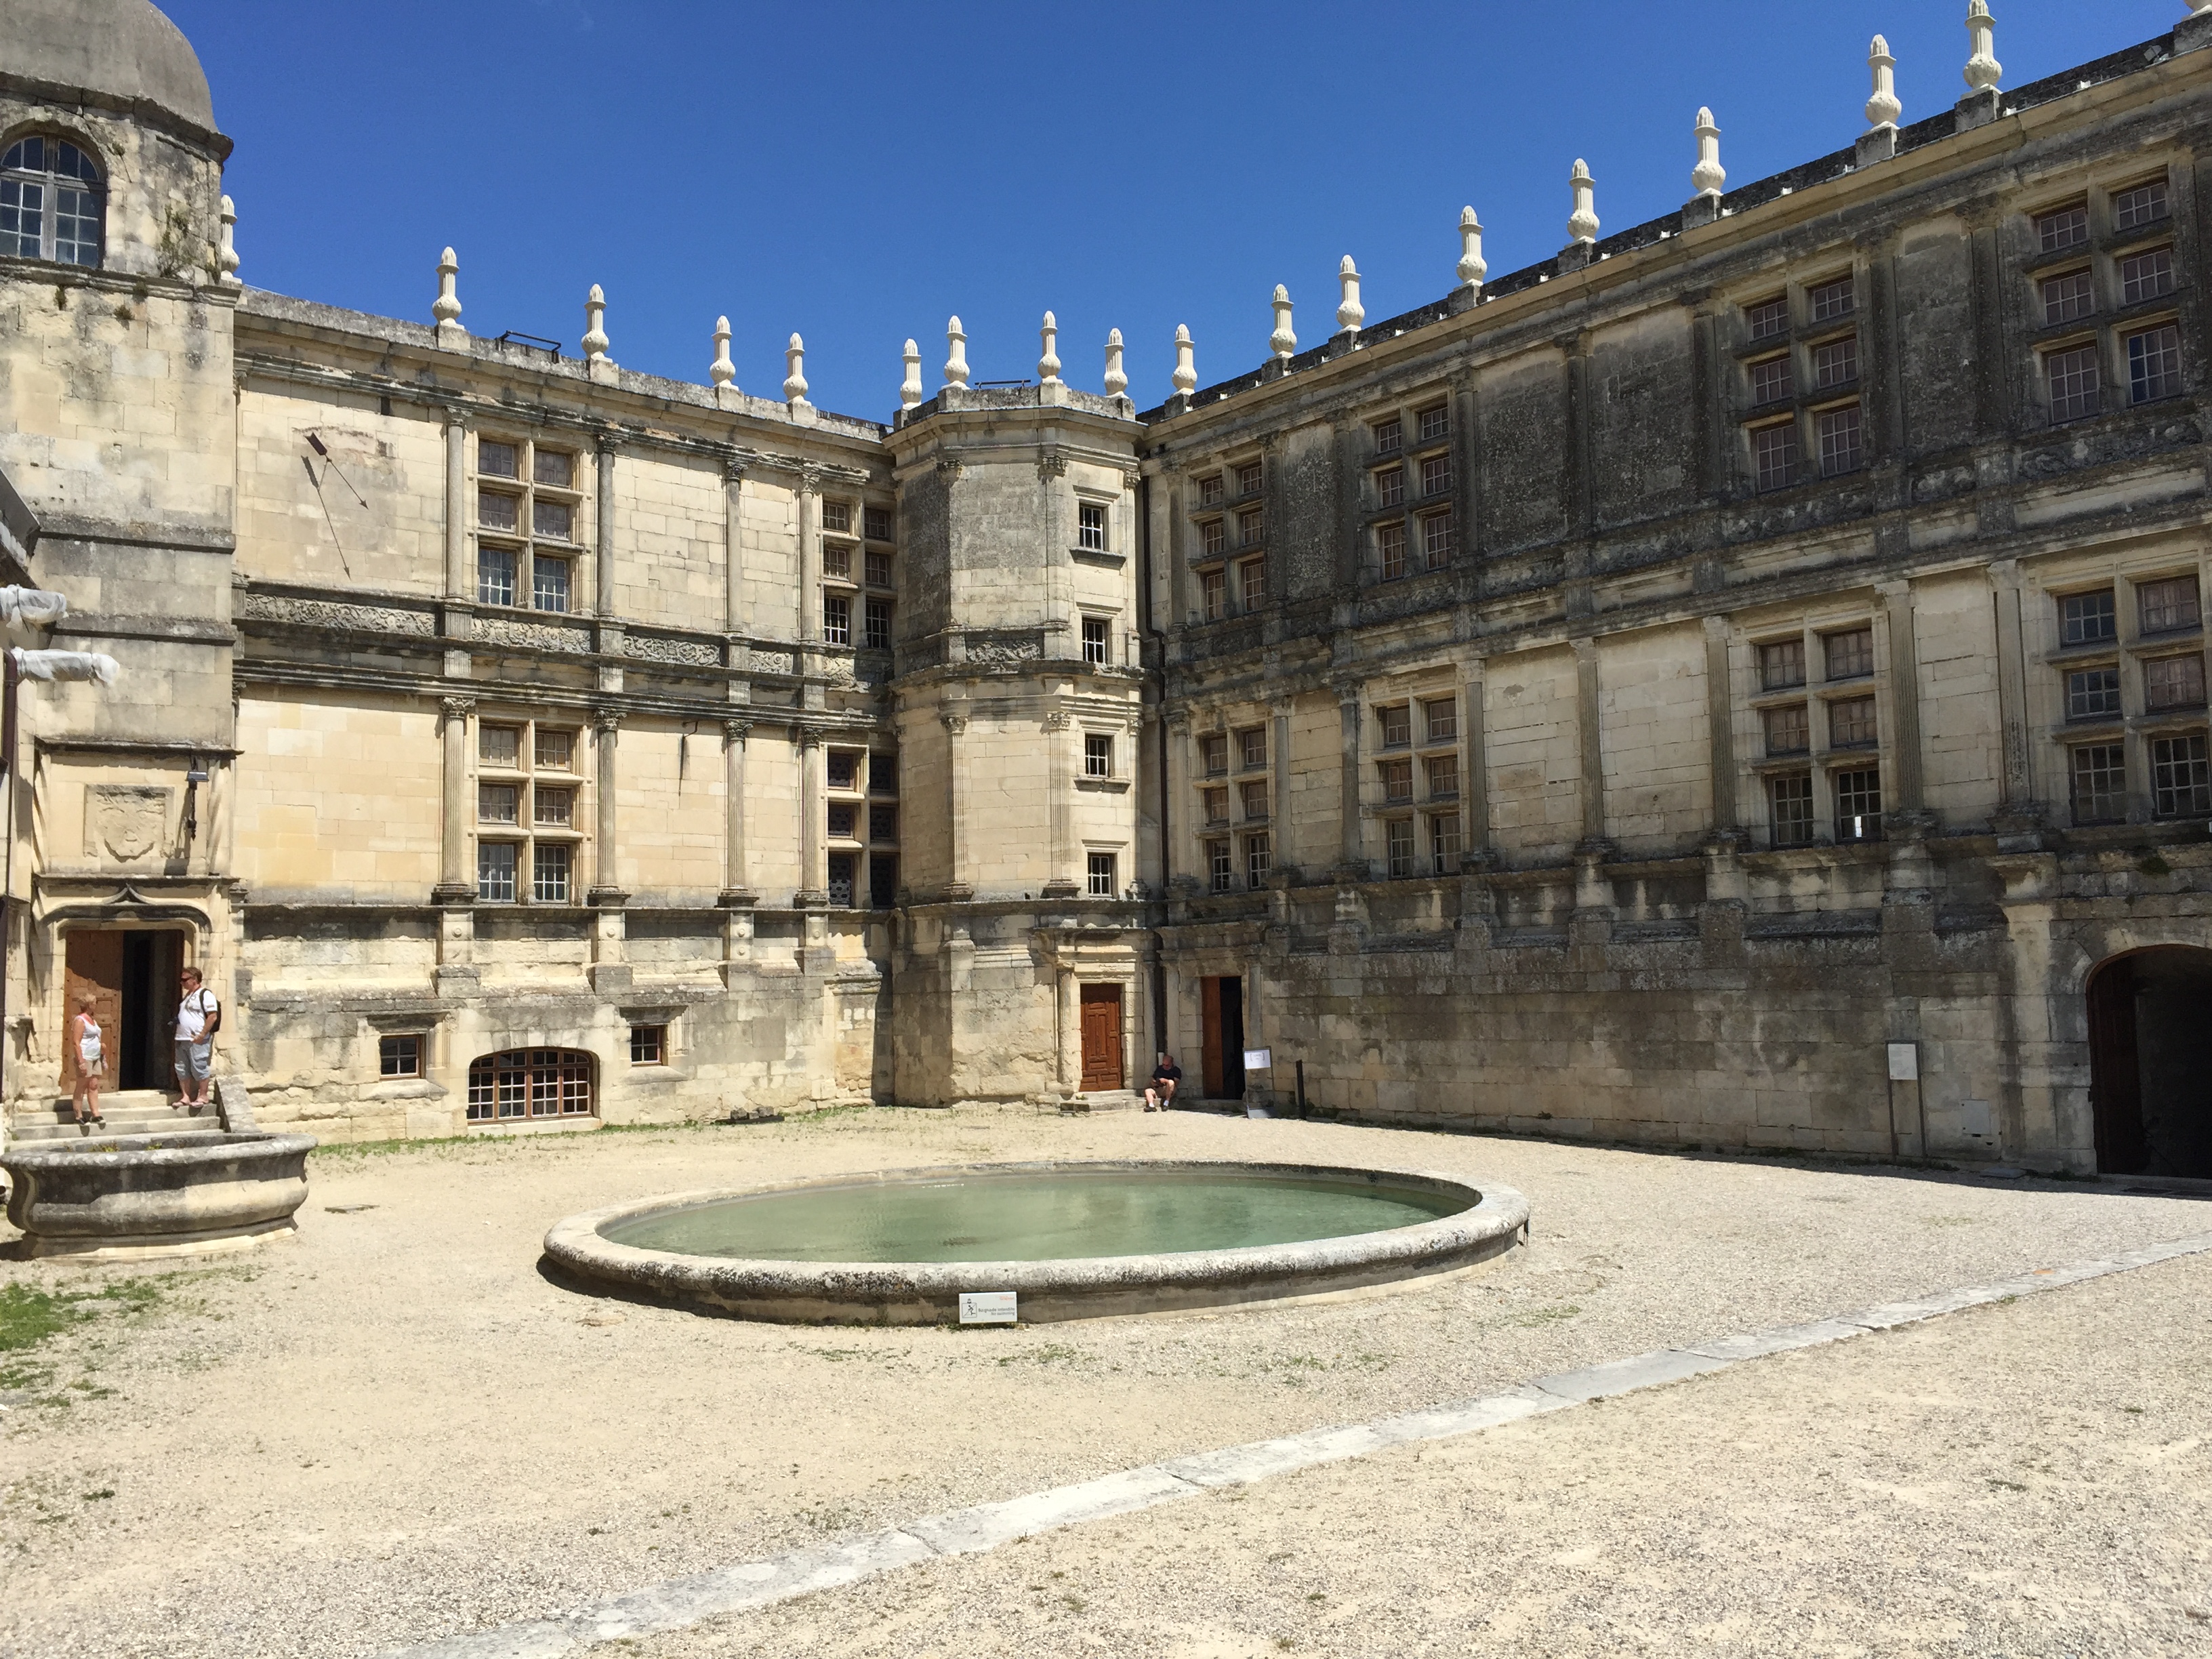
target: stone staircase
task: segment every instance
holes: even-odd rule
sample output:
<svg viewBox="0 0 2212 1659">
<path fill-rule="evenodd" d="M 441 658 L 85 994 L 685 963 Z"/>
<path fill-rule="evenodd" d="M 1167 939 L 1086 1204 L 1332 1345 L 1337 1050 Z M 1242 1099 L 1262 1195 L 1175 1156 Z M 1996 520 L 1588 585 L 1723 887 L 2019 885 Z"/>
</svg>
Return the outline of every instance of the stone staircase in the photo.
<svg viewBox="0 0 2212 1659">
<path fill-rule="evenodd" d="M 217 1129 L 222 1127 L 216 1107 L 211 1103 L 195 1116 L 181 1108 L 172 1108 L 173 1096 L 163 1090 L 103 1091 L 100 1105 L 106 1125 L 80 1127 L 74 1121 L 73 1109 L 66 1097 L 52 1101 L 50 1111 L 28 1103 L 20 1108 L 7 1136 L 12 1145 L 29 1145 L 96 1135 L 114 1136 L 174 1133 L 185 1129 Z"/>
<path fill-rule="evenodd" d="M 1141 1091 L 1125 1090 L 1081 1091 L 1054 1095 L 1052 1099 L 1060 1112 L 1074 1113 L 1141 1110 L 1144 1103 Z"/>
</svg>

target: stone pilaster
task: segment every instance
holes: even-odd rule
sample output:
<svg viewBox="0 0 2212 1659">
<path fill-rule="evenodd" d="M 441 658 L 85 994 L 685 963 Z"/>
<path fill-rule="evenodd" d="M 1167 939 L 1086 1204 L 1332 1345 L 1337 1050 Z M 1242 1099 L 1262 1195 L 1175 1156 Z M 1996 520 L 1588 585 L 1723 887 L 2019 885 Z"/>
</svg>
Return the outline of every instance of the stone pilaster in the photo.
<svg viewBox="0 0 2212 1659">
<path fill-rule="evenodd" d="M 1362 685 L 1355 680 L 1338 681 L 1334 687 L 1339 701 L 1343 755 L 1340 771 L 1339 875 L 1346 880 L 1368 880 L 1370 872 L 1365 848 L 1365 831 L 1362 807 L 1361 749 L 1365 713 Z"/>
<path fill-rule="evenodd" d="M 586 902 L 594 906 L 620 906 L 628 896 L 620 887 L 617 857 L 617 734 L 623 716 L 618 710 L 601 709 L 594 714 L 595 821 L 592 884 L 586 895 Z"/>
<path fill-rule="evenodd" d="M 743 574 L 743 482 L 746 468 L 739 459 L 726 459 L 724 465 L 725 596 L 724 629 L 732 633 L 739 631 L 745 626 L 746 611 Z"/>
<path fill-rule="evenodd" d="M 1733 740 L 1734 714 L 1729 661 L 1730 622 L 1725 616 L 1709 616 L 1703 619 L 1706 704 L 1713 829 L 1724 832 L 1737 829 L 1742 818 L 1737 788 L 1737 769 Z"/>
<path fill-rule="evenodd" d="M 472 781 L 470 763 L 470 742 L 477 700 L 473 696 L 451 696 L 441 699 L 441 727 L 442 744 L 442 804 L 440 877 L 432 897 L 439 903 L 465 903 L 474 900 L 477 887 L 468 864 Z"/>
<path fill-rule="evenodd" d="M 616 460 L 621 441 L 613 434 L 601 433 L 596 437 L 594 614 L 604 618 L 616 616 L 615 590 Z"/>
<path fill-rule="evenodd" d="M 732 719 L 724 721 L 724 779 L 726 797 L 724 887 L 719 901 L 726 906 L 754 904 L 757 896 L 750 878 L 750 851 L 747 840 L 747 778 L 748 738 L 753 725 L 750 720 Z"/>
<path fill-rule="evenodd" d="M 1922 744 L 1912 588 L 1909 580 L 1878 584 L 1877 629 L 1886 638 L 1882 690 L 1889 720 L 1885 745 L 1890 761 L 1889 775 L 1884 779 L 1885 805 L 1893 815 L 1917 815 L 1922 811 L 1923 793 Z"/>
<path fill-rule="evenodd" d="M 945 714 L 939 716 L 948 743 L 945 781 L 948 797 L 948 876 L 944 896 L 947 902 L 960 902 L 974 897 L 974 887 L 968 877 L 968 861 L 964 857 L 968 793 L 963 740 L 969 719 L 965 714 Z"/>
<path fill-rule="evenodd" d="M 1048 899 L 1073 897 L 1083 890 L 1073 873 L 1071 841 L 1072 757 L 1070 754 L 1072 720 L 1066 710 L 1054 707 L 1043 717 L 1040 736 L 1046 758 L 1048 802 L 1048 874 L 1041 896 Z"/>
<path fill-rule="evenodd" d="M 828 904 L 825 838 L 826 791 L 823 750 L 819 733 L 810 728 L 798 728 L 793 737 L 799 751 L 798 827 L 800 852 L 800 884 L 793 902 L 801 908 L 821 908 Z"/>
<path fill-rule="evenodd" d="M 1595 640 L 1585 635 L 1572 641 L 1577 675 L 1580 770 L 1579 793 L 1583 839 L 1587 843 L 1602 842 L 1606 830 L 1600 698 L 1601 692 Z"/>
<path fill-rule="evenodd" d="M 469 554 L 470 545 L 466 453 L 467 417 L 459 408 L 449 408 L 445 414 L 444 441 L 446 471 L 445 497 L 445 592 L 448 599 L 473 603 L 477 592 Z"/>
<path fill-rule="evenodd" d="M 811 467 L 799 472 L 795 498 L 799 562 L 799 637 L 808 644 L 818 644 L 823 639 L 822 556 L 820 525 L 819 477 Z"/>
</svg>

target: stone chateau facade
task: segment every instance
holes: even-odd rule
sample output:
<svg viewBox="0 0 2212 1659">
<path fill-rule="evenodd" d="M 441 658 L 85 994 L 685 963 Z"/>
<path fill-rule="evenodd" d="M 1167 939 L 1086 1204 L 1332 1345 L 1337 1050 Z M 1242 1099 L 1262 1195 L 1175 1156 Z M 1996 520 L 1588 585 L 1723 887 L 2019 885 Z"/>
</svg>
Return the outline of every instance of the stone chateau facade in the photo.
<svg viewBox="0 0 2212 1659">
<path fill-rule="evenodd" d="M 200 963 L 234 1011 L 222 1054 L 269 1122 L 344 1139 L 661 1121 L 840 1103 L 1065 1098 L 1124 1090 L 1169 1046 L 1204 1089 L 1366 1119 L 1625 1139 L 2212 1176 L 2212 757 L 2207 755 L 2205 249 L 2212 185 L 2212 12 L 2045 82 L 2007 88 L 1976 0 L 1963 101 L 1906 125 L 1879 40 L 1865 131 L 1834 155 L 1731 191 L 1702 111 L 1687 206 L 1607 236 L 1580 162 L 1561 253 L 1491 282 L 1468 213 L 1455 288 L 1418 312 L 1370 323 L 1346 259 L 1335 332 L 1301 350 L 1282 290 L 1263 367 L 1201 390 L 1186 342 L 1166 404 L 1140 412 L 1110 344 L 1103 392 L 1069 383 L 1048 327 L 1036 382 L 970 386 L 957 318 L 942 388 L 926 395 L 915 349 L 889 424 L 816 410 L 796 336 L 781 397 L 737 389 L 722 330 L 705 385 L 619 368 L 595 289 L 580 349 L 467 331 L 450 250 L 428 324 L 366 316 L 240 284 L 214 110 L 189 44 L 143 0 L 6 0 L 0 110 L 0 466 L 40 526 L 21 574 L 73 603 L 51 643 L 115 656 L 118 685 L 41 688 L 19 720 L 8 918 L 7 1109 L 21 1126 L 66 1091 L 65 1003 L 89 990 L 120 1033 L 112 1088 L 159 1088 L 178 967 Z"/>
</svg>

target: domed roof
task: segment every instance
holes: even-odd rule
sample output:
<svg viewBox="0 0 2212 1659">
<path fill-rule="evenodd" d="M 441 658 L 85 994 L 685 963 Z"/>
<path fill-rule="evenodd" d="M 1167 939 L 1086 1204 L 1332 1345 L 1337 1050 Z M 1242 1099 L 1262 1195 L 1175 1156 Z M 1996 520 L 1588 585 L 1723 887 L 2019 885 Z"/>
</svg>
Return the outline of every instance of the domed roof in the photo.
<svg viewBox="0 0 2212 1659">
<path fill-rule="evenodd" d="M 96 101 L 125 106 L 143 102 L 204 131 L 216 131 L 208 82 L 195 52 L 180 31 L 149 0 L 0 0 L 0 38 L 8 43 L 0 61 L 0 78 L 34 81 L 89 92 Z"/>
</svg>

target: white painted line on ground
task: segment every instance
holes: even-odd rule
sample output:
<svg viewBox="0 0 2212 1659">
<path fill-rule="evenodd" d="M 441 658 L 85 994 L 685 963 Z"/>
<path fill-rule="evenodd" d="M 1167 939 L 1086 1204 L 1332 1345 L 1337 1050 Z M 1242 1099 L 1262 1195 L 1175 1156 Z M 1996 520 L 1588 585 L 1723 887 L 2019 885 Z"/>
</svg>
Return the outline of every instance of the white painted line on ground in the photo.
<svg viewBox="0 0 2212 1659">
<path fill-rule="evenodd" d="M 1409 1443 L 1444 1439 L 1723 1369 L 1747 1359 L 1842 1340 L 2212 1249 L 2212 1232 L 1972 1286 L 1960 1287 L 1802 1324 L 1712 1339 L 1543 1377 L 1522 1388 L 1358 1425 L 1338 1426 L 1173 1459 L 1067 1486 L 928 1517 L 841 1543 L 731 1565 L 629 1593 L 563 1615 L 512 1624 L 392 1652 L 386 1659 L 556 1659 L 595 1644 L 670 1631 L 848 1584 L 945 1556 L 982 1552 L 1044 1531 L 1142 1510 Z"/>
</svg>

